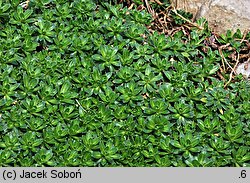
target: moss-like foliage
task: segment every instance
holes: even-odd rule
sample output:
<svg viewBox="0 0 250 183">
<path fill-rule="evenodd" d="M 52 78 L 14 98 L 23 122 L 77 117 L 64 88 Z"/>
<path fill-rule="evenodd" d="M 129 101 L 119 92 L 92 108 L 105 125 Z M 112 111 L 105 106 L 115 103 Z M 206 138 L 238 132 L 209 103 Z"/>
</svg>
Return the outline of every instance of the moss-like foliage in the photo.
<svg viewBox="0 0 250 183">
<path fill-rule="evenodd" d="M 221 80 L 217 75 L 222 63 L 219 51 L 205 45 L 207 37 L 211 34 L 208 29 L 201 30 L 193 28 L 188 36 L 181 30 L 171 36 L 150 32 L 148 28 L 154 18 L 145 10 L 136 10 L 137 4 L 131 10 L 121 4 L 112 5 L 107 1 L 106 3 L 87 0 L 31 0 L 26 10 L 20 6 L 20 0 L 0 0 L 0 141 L 0 166 L 161 166 L 250 166 L 250 128 L 250 83 L 238 76 L 224 88 L 226 82 L 230 78 L 229 74 L 223 74 L 225 81 Z M 240 44 L 241 33 L 220 38 L 220 40 L 231 44 L 236 51 L 245 43 Z M 229 58 L 233 51 L 224 51 L 224 57 Z M 176 23 L 182 23 L 179 18 Z M 200 25 L 205 20 L 199 20 Z"/>
</svg>

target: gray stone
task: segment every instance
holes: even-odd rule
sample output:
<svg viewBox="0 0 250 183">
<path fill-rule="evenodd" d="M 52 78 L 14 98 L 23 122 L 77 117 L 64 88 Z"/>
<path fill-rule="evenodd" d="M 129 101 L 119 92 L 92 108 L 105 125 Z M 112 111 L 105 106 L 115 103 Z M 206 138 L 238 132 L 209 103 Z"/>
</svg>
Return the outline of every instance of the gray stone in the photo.
<svg viewBox="0 0 250 183">
<path fill-rule="evenodd" d="M 234 32 L 239 28 L 242 32 L 246 30 L 250 30 L 250 0 L 172 0 L 172 5 L 178 9 L 183 9 L 190 12 L 194 14 L 194 19 L 199 19 L 197 18 L 205 17 L 208 21 L 210 28 L 214 31 L 218 33 L 226 33 L 226 31 L 230 29 Z"/>
<path fill-rule="evenodd" d="M 239 64 L 236 70 L 236 74 L 242 74 L 244 78 L 250 80 L 250 63 L 249 61 L 245 61 L 247 62 L 241 63 Z"/>
</svg>

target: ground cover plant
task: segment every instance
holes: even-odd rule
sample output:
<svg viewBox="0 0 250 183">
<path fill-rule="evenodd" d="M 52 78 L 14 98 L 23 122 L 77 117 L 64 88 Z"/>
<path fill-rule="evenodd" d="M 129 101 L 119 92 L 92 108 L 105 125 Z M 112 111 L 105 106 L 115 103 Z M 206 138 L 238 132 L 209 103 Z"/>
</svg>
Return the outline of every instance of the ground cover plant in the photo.
<svg viewBox="0 0 250 183">
<path fill-rule="evenodd" d="M 242 62 L 247 58 L 243 56 L 250 48 L 249 43 L 250 33 L 243 34 L 239 30 L 233 35 L 229 30 L 226 35 L 216 36 L 208 28 L 205 20 L 201 19 L 194 23 L 188 21 L 190 14 L 183 12 L 170 10 L 168 1 L 162 4 L 145 1 L 132 1 L 58 0 L 32 0 L 26 5 L 20 5 L 20 0 L 0 0 L 0 165 L 4 166 L 160 166 L 250 166 L 250 83 L 241 75 L 235 76 L 231 68 L 238 62 Z M 152 13 L 158 11 L 167 16 L 167 20 L 161 17 Z M 149 12 L 149 6 L 156 11 Z"/>
</svg>

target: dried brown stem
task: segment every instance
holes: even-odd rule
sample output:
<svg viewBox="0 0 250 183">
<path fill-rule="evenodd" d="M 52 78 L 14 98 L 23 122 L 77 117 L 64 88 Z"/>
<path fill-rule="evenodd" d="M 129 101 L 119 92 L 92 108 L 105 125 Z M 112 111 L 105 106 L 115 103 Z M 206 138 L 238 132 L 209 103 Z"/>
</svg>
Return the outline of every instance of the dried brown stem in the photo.
<svg viewBox="0 0 250 183">
<path fill-rule="evenodd" d="M 198 24 L 191 21 L 187 19 L 178 13 L 175 8 L 173 8 L 173 12 L 178 16 L 187 22 L 191 25 L 198 28 L 198 29 L 203 30 L 204 28 L 198 25 Z"/>
<path fill-rule="evenodd" d="M 240 59 L 238 58 L 240 57 L 238 52 L 237 55 L 237 61 L 235 65 L 230 74 L 230 76 L 229 80 L 224 86 L 225 89 L 227 85 L 231 82 L 233 75 L 234 71 L 236 74 L 235 70 L 237 67 Z"/>
</svg>

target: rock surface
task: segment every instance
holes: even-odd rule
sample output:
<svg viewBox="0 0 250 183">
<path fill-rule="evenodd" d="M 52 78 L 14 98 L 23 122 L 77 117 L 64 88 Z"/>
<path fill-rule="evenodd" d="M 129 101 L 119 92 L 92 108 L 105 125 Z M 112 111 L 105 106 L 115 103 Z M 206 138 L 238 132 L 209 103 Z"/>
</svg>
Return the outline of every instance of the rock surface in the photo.
<svg viewBox="0 0 250 183">
<path fill-rule="evenodd" d="M 236 70 L 237 75 L 238 74 L 242 74 L 244 78 L 250 80 L 250 62 L 248 61 L 245 62 L 240 64 L 239 64 Z"/>
<path fill-rule="evenodd" d="M 229 29 L 235 32 L 239 28 L 242 32 L 246 30 L 250 30 L 250 0 L 172 0 L 173 6 L 178 9 L 183 9 L 190 12 L 194 14 L 194 18 L 196 19 L 204 17 L 208 20 L 209 25 L 214 32 L 221 33 L 225 33 Z"/>
</svg>

